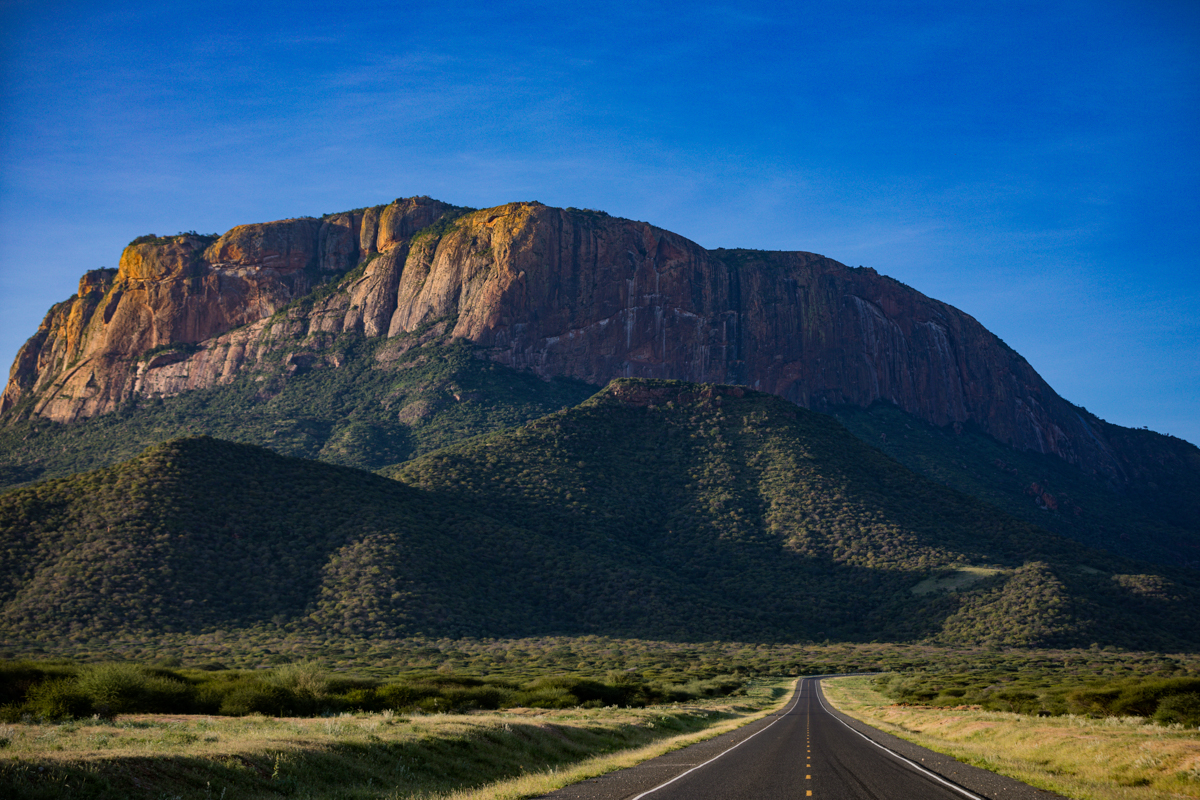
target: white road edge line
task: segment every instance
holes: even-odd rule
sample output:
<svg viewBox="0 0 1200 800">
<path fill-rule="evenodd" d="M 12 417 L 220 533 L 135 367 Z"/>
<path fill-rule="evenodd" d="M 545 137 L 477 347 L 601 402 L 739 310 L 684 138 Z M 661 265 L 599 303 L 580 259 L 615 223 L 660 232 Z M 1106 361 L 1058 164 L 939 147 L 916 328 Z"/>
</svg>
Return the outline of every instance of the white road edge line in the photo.
<svg viewBox="0 0 1200 800">
<path fill-rule="evenodd" d="M 639 800 L 679 780 L 689 774 L 720 758 L 769 729 L 780 721 L 789 711 L 789 707 L 785 707 L 776 720 L 762 729 L 708 760 L 692 768 L 669 780 L 637 795 L 629 800 Z M 797 706 L 800 698 L 803 678 L 796 683 L 795 697 L 790 708 Z"/>
<path fill-rule="evenodd" d="M 899 754 L 874 740 L 852 727 L 838 716 L 830 711 L 829 707 L 824 703 L 823 696 L 820 686 L 820 679 L 816 679 L 816 693 L 820 703 L 829 715 L 851 731 L 882 750 L 935 780 L 973 800 L 987 800 L 987 799 L 945 779 L 908 758 Z"/>
</svg>

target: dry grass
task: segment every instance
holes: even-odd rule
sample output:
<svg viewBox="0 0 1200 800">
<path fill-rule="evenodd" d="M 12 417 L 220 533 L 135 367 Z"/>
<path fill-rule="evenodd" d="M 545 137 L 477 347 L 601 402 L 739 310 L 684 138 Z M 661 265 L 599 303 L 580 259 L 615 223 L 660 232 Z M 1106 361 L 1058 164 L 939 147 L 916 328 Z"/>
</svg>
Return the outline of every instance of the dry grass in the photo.
<svg viewBox="0 0 1200 800">
<path fill-rule="evenodd" d="M 453 793 L 446 800 L 520 800 L 541 795 L 572 784 L 618 770 L 634 766 L 652 758 L 710 739 L 740 727 L 784 706 L 792 698 L 790 689 L 773 704 L 759 709 L 754 713 L 729 719 L 696 732 L 682 734 L 642 747 L 590 758 L 566 770 L 526 775 L 512 780 L 500 782 L 477 790 Z M 788 689 L 795 686 L 793 681 Z"/>
<path fill-rule="evenodd" d="M 1160 798 L 1200 798 L 1200 731 L 1179 726 L 1162 727 L 1139 717 L 1093 719 L 1073 716 L 1042 718 L 968 708 L 939 708 L 897 705 L 871 687 L 869 678 L 847 678 L 823 681 L 826 698 L 845 713 L 899 737 L 976 765 L 1070 797 L 1091 800 L 1148 800 Z"/>
<path fill-rule="evenodd" d="M 953 592 L 971 585 L 1003 571 L 999 569 L 980 567 L 960 567 L 946 575 L 928 578 L 920 582 L 910 590 L 912 594 L 923 595 L 941 591 L 949 591 Z"/>
<path fill-rule="evenodd" d="M 312 798 L 452 798 L 456 800 L 529 797 L 632 764 L 745 724 L 787 701 L 788 693 L 781 684 L 752 688 L 746 697 L 637 709 L 610 708 L 551 711 L 525 709 L 460 715 L 399 716 L 388 712 L 309 719 L 250 717 L 240 718 L 148 715 L 55 724 L 15 724 L 0 727 L 0 795 L 17 798 L 83 797 L 92 798 Z"/>
</svg>

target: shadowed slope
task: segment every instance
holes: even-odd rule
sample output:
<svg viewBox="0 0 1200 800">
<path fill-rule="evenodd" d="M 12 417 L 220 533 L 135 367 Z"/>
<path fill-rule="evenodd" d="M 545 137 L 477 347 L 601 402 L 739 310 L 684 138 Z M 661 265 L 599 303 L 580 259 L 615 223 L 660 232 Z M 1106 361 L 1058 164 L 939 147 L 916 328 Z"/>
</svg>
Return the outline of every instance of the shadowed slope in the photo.
<svg viewBox="0 0 1200 800">
<path fill-rule="evenodd" d="M 471 440 L 382 472 L 554 538 L 622 551 L 622 563 L 646 562 L 704 593 L 707 602 L 740 609 L 741 636 L 749 636 L 756 620 L 783 635 L 900 638 L 940 637 L 948 641 L 992 641 L 1020 644 L 1093 641 L 1097 637 L 1127 641 L 1192 642 L 1196 612 L 1187 604 L 1194 591 L 1177 582 L 1188 578 L 1143 575 L 1145 568 L 1083 548 L 920 477 L 857 440 L 832 418 L 802 410 L 777 398 L 736 387 L 620 380 L 582 405 L 513 430 Z M 955 594 L 916 594 L 911 590 L 926 577 L 975 565 L 996 569 Z M 687 619 L 678 608 L 673 615 L 680 636 L 715 624 L 711 609 L 700 619 Z M 637 612 L 621 606 L 599 611 L 612 619 Z M 577 582 L 595 587 L 603 581 L 581 569 Z"/>
<path fill-rule="evenodd" d="M 833 419 L 739 387 L 629 380 L 616 382 L 592 400 L 526 425 L 467 441 L 387 470 L 405 483 L 343 467 L 283 457 L 260 448 L 203 438 L 170 441 L 124 464 L 0 495 L 0 631 L 17 638 L 88 638 L 109 631 L 144 633 L 227 630 L 369 635 L 525 636 L 551 634 L 597 634 L 667 639 L 769 641 L 840 638 L 1024 645 L 1109 643 L 1176 649 L 1195 647 L 1198 601 L 1186 578 L 1086 550 L 917 476 L 856 439 Z"/>
</svg>

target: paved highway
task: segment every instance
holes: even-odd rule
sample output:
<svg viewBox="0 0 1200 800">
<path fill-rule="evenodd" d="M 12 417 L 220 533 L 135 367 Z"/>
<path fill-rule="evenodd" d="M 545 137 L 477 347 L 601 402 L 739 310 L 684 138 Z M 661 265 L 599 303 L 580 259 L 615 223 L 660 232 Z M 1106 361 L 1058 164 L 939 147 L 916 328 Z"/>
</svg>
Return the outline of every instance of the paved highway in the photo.
<svg viewBox="0 0 1200 800">
<path fill-rule="evenodd" d="M 1011 798 L 1015 800 L 1043 800 L 1058 796 L 970 766 L 882 733 L 831 710 L 821 696 L 819 679 L 802 679 L 789 705 L 781 712 L 717 738 L 648 761 L 639 766 L 574 785 L 545 796 L 556 800 L 779 800 L 810 797 L 831 800 L 973 800 L 979 798 Z"/>
</svg>

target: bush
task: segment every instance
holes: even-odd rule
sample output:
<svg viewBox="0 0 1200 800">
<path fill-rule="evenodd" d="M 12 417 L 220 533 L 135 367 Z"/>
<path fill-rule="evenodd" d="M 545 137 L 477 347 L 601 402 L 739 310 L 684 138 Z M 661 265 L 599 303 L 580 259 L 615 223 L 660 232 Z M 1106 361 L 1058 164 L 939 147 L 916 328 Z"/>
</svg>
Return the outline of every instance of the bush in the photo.
<svg viewBox="0 0 1200 800">
<path fill-rule="evenodd" d="M 1039 696 L 1032 692 L 1017 690 L 1002 690 L 992 694 L 982 704 L 985 709 L 1028 714 L 1034 713 L 1040 709 L 1041 703 Z"/>
<path fill-rule="evenodd" d="M 99 713 L 106 716 L 138 710 L 147 677 L 143 668 L 132 664 L 117 664 L 94 665 L 81 671 L 77 679 L 79 690 L 90 699 L 91 703 Z"/>
<path fill-rule="evenodd" d="M 1120 695 L 1112 704 L 1112 713 L 1118 715 L 1133 715 L 1149 717 L 1155 713 L 1161 702 L 1173 695 L 1200 691 L 1200 678 L 1174 678 L 1172 679 L 1147 681 L 1130 686 L 1122 691 Z"/>
<path fill-rule="evenodd" d="M 87 716 L 93 713 L 93 705 L 89 697 L 81 691 L 75 679 L 66 678 L 48 681 L 35 686 L 29 691 L 27 701 L 19 706 L 6 706 L 6 709 L 13 709 L 12 714 L 5 714 L 6 718 L 10 716 L 16 717 L 5 721 L 17 721 L 26 714 L 50 720 L 60 720 Z"/>
<path fill-rule="evenodd" d="M 76 680 L 79 692 L 87 697 L 96 712 L 105 715 L 124 713 L 183 713 L 192 710 L 193 691 L 189 685 L 166 674 L 156 673 L 138 664 L 110 663 L 87 667 L 80 672 Z"/>
<path fill-rule="evenodd" d="M 1160 724 L 1182 724 L 1188 726 L 1200 726 L 1200 693 L 1189 692 L 1169 696 L 1160 701 L 1152 718 Z"/>
<path fill-rule="evenodd" d="M 414 707 L 425 695 L 416 687 L 410 684 L 397 682 L 385 684 L 376 691 L 377 702 L 384 708 L 399 711 Z"/>
<path fill-rule="evenodd" d="M 516 700 L 518 705 L 533 708 L 558 709 L 571 708 L 580 705 L 580 699 L 562 686 L 546 686 L 517 693 Z"/>
<path fill-rule="evenodd" d="M 283 716 L 294 712 L 295 700 L 291 694 L 278 686 L 256 681 L 248 681 L 236 684 L 224 695 L 219 708 L 219 714 L 229 716 L 244 716 L 254 713 Z"/>
<path fill-rule="evenodd" d="M 1072 713 L 1084 715 L 1111 715 L 1113 704 L 1121 694 L 1122 688 L 1113 686 L 1103 686 L 1080 689 L 1070 692 L 1067 697 L 1068 710 Z"/>
<path fill-rule="evenodd" d="M 316 662 L 302 662 L 280 666 L 272 671 L 267 680 L 271 684 L 280 688 L 299 698 L 314 700 L 322 700 L 328 696 L 330 688 L 330 677 Z"/>
<path fill-rule="evenodd" d="M 476 709 L 482 709 L 493 710 L 501 708 L 511 700 L 512 692 L 495 686 L 477 686 L 443 690 L 442 697 L 452 710 L 461 711 Z"/>
</svg>

